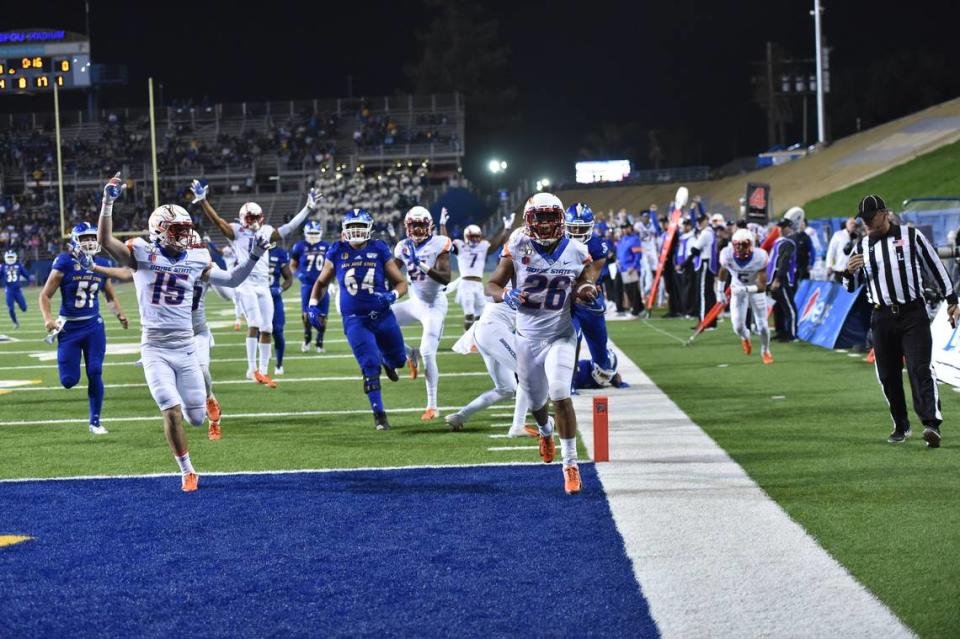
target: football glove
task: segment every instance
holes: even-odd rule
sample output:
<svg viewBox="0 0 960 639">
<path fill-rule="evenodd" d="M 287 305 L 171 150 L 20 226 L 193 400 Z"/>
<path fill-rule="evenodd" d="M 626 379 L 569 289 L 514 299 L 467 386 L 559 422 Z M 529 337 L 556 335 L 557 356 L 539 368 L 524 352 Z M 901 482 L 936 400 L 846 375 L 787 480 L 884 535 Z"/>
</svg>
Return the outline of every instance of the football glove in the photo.
<svg viewBox="0 0 960 639">
<path fill-rule="evenodd" d="M 112 205 L 122 194 L 127 187 L 126 183 L 121 183 L 121 172 L 118 171 L 107 183 L 104 188 L 104 204 Z"/>
<path fill-rule="evenodd" d="M 449 219 L 449 215 L 447 209 L 443 207 L 440 214 L 439 223 L 440 226 L 445 226 Z"/>
<path fill-rule="evenodd" d="M 508 230 L 512 228 L 515 218 L 515 213 L 511 213 L 510 215 L 502 218 L 504 224 L 504 228 Z"/>
<path fill-rule="evenodd" d="M 207 198 L 209 188 L 209 184 L 204 180 L 202 183 L 199 179 L 194 179 L 191 184 L 190 190 L 193 195 L 193 203 L 197 204 Z"/>
<path fill-rule="evenodd" d="M 380 304 L 383 310 L 387 310 L 397 299 L 397 294 L 393 291 L 382 293 L 375 293 L 375 297 Z"/>
<path fill-rule="evenodd" d="M 517 310 L 521 304 L 525 301 L 526 294 L 519 289 L 514 288 L 503 294 L 503 302 L 509 307 L 514 310 Z"/>
<path fill-rule="evenodd" d="M 315 328 L 322 331 L 324 327 L 321 322 L 322 316 L 318 305 L 311 305 L 307 307 L 307 318 L 310 324 Z"/>
<path fill-rule="evenodd" d="M 270 239 L 259 233 L 256 236 L 256 241 L 251 251 L 251 255 L 254 259 L 258 259 L 268 251 L 270 246 Z"/>
<path fill-rule="evenodd" d="M 315 211 L 319 207 L 322 197 L 320 190 L 317 188 L 311 188 L 308 193 L 307 197 L 306 206 L 310 211 Z"/>
</svg>

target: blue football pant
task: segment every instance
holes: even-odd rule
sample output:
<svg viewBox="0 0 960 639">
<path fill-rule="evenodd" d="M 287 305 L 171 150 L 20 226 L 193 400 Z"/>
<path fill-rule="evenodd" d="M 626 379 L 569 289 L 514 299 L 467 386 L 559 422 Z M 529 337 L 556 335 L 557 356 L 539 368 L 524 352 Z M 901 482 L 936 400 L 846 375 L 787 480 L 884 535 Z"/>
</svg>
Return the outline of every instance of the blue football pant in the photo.
<svg viewBox="0 0 960 639">
<path fill-rule="evenodd" d="M 381 394 L 379 377 L 381 364 L 396 369 L 402 367 L 406 361 L 406 352 L 400 328 L 392 312 L 388 311 L 374 320 L 368 317 L 344 316 L 344 333 L 363 374 L 364 388 L 372 409 L 376 413 L 384 411 Z"/>
<path fill-rule="evenodd" d="M 5 298 L 11 319 L 16 324 L 19 322 L 16 316 L 15 305 L 20 307 L 21 312 L 25 312 L 27 308 L 26 302 L 22 290 L 17 286 L 12 286 L 8 285 L 5 290 Z"/>
<path fill-rule="evenodd" d="M 282 295 L 273 293 L 272 295 L 274 308 L 272 327 L 275 351 L 276 355 L 276 367 L 282 367 L 285 348 L 285 339 L 284 335 L 285 319 L 285 313 Z"/>
<path fill-rule="evenodd" d="M 301 297 L 301 309 L 302 313 L 306 313 L 314 282 L 313 281 L 305 282 L 301 282 L 301 287 L 300 291 Z M 319 301 L 318 307 L 321 315 L 325 318 L 329 314 L 330 295 L 328 290 Z M 304 330 L 304 343 L 309 344 L 312 340 L 312 326 L 305 318 L 303 322 Z M 323 329 L 317 329 L 317 338 L 316 343 L 318 347 L 322 347 L 324 338 L 325 328 Z"/>
<path fill-rule="evenodd" d="M 66 388 L 71 388 L 79 383 L 81 355 L 84 361 L 88 384 L 89 417 L 92 424 L 99 424 L 104 392 L 102 377 L 102 369 L 106 346 L 106 337 L 102 318 L 98 317 L 86 320 L 67 322 L 58 337 L 58 368 L 61 384 Z"/>
<path fill-rule="evenodd" d="M 592 313 L 581 307 L 574 305 L 573 312 L 575 324 L 579 324 L 578 341 L 581 336 L 585 340 L 592 359 L 599 366 L 605 369 L 610 369 L 610 364 L 607 351 L 608 334 L 604 315 Z"/>
</svg>

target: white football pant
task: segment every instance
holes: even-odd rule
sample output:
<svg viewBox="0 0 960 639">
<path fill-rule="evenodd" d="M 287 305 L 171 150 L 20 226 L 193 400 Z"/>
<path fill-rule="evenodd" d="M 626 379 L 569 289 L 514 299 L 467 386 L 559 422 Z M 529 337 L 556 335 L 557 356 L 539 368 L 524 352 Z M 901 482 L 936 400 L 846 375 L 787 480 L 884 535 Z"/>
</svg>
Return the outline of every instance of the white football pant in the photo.
<svg viewBox="0 0 960 639">
<path fill-rule="evenodd" d="M 263 332 L 272 333 L 274 308 L 272 296 L 268 287 L 264 286 L 242 285 L 236 289 L 236 298 L 242 312 L 246 319 L 248 327 L 256 328 Z"/>
<path fill-rule="evenodd" d="M 393 305 L 392 310 L 400 327 L 417 322 L 421 324 L 423 330 L 419 348 L 424 363 L 425 379 L 427 394 L 427 408 L 437 408 L 437 391 L 439 376 L 437 361 L 437 354 L 442 336 L 448 305 L 446 297 L 441 293 L 436 299 L 433 305 L 427 305 L 414 298 Z"/>
<path fill-rule="evenodd" d="M 470 315 L 476 318 L 481 314 L 486 304 L 485 292 L 483 283 L 477 281 L 461 279 L 459 283 L 456 298 L 458 304 L 462 307 L 464 315 Z"/>
<path fill-rule="evenodd" d="M 752 311 L 755 331 L 761 336 L 762 352 L 769 352 L 769 346 L 770 338 L 767 320 L 767 306 L 765 293 L 749 293 L 744 290 L 732 290 L 729 308 L 732 326 L 735 333 L 743 339 L 749 340 L 751 336 L 751 331 L 747 324 L 748 309 Z"/>
<path fill-rule="evenodd" d="M 520 387 L 527 396 L 531 410 L 538 410 L 546 406 L 548 400 L 559 401 L 570 397 L 576 354 L 576 337 L 572 330 L 569 335 L 550 340 L 534 339 L 520 335 L 516 335 L 517 353 L 517 372 Z"/>
<path fill-rule="evenodd" d="M 197 345 L 191 341 L 188 345 L 172 347 L 161 347 L 150 344 L 141 345 L 141 361 L 149 390 L 161 411 L 169 409 L 179 405 L 186 421 L 195 426 L 202 425 L 206 415 L 206 397 L 204 380 L 197 354 Z"/>
</svg>

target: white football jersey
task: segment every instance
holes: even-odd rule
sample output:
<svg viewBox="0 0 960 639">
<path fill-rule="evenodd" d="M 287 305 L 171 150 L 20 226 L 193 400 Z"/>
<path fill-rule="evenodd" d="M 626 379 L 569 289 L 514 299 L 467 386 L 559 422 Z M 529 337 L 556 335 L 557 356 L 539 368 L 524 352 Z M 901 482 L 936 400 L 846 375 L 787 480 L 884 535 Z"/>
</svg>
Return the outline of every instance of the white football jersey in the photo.
<svg viewBox="0 0 960 639">
<path fill-rule="evenodd" d="M 192 311 L 195 292 L 203 274 L 210 264 L 210 254 L 205 248 L 188 249 L 176 259 L 167 258 L 157 245 L 142 238 L 136 238 L 126 243 L 136 263 L 134 278 L 142 329 L 141 343 L 162 347 L 166 346 L 173 347 L 191 343 L 194 334 Z"/>
<path fill-rule="evenodd" d="M 515 232 L 504 247 L 503 256 L 512 259 L 516 278 L 516 287 L 527 293 L 527 300 L 519 307 L 516 321 L 518 334 L 531 339 L 548 340 L 573 334 L 571 307 L 571 298 L 574 293 L 574 283 L 583 270 L 592 261 L 585 243 L 562 238 L 550 254 L 525 234 Z"/>
<path fill-rule="evenodd" d="M 428 275 L 412 265 L 409 260 L 409 252 L 407 246 L 408 240 L 403 240 L 396 245 L 394 251 L 394 257 L 405 263 L 411 296 L 428 305 L 432 305 L 445 291 L 446 286 L 432 279 Z M 440 255 L 449 252 L 452 245 L 448 237 L 440 235 L 434 235 L 415 248 L 418 260 L 433 269 Z"/>
<path fill-rule="evenodd" d="M 210 287 L 209 282 L 199 279 L 194 286 L 194 297 L 192 307 L 192 315 L 193 331 L 195 335 L 208 332 L 208 328 L 205 315 L 205 297 Z"/>
<path fill-rule="evenodd" d="M 482 277 L 484 272 L 485 262 L 490 246 L 490 242 L 485 239 L 474 245 L 460 239 L 456 239 L 452 241 L 456 249 L 458 268 L 461 277 Z"/>
<path fill-rule="evenodd" d="M 234 233 L 234 239 L 229 243 L 233 249 L 235 264 L 244 264 L 249 258 L 253 248 L 256 244 L 256 237 L 260 235 L 269 239 L 274 232 L 274 228 L 268 224 L 264 224 L 255 232 L 236 222 L 231 222 L 230 225 Z M 248 277 L 240 286 L 255 286 L 270 287 L 269 259 L 257 260 L 256 264 Z"/>
<path fill-rule="evenodd" d="M 731 275 L 731 286 L 734 290 L 757 284 L 757 274 L 766 268 L 768 257 L 767 252 L 760 248 L 754 248 L 749 261 L 742 263 L 735 259 L 732 245 L 728 245 L 721 250 L 719 258 L 720 266 L 728 271 Z"/>
</svg>

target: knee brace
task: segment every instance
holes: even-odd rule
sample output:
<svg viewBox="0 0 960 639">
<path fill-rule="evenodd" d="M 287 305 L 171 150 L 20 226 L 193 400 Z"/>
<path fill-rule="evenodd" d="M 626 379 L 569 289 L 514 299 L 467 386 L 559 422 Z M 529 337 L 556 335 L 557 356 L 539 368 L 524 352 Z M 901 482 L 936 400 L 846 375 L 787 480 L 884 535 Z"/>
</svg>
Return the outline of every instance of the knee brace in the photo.
<svg viewBox="0 0 960 639">
<path fill-rule="evenodd" d="M 380 380 L 379 376 L 364 376 L 364 391 L 367 395 L 375 391 L 379 391 L 381 388 Z"/>
</svg>

